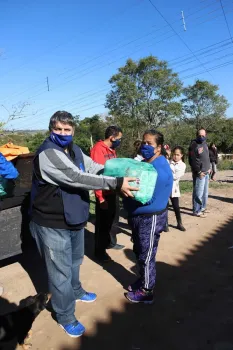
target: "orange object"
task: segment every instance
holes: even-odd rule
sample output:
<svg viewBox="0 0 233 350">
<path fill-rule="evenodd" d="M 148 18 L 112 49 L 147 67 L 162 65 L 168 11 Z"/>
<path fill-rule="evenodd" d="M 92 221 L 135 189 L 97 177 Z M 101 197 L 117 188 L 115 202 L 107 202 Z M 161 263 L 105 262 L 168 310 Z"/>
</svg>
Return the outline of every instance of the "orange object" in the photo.
<svg viewBox="0 0 233 350">
<path fill-rule="evenodd" d="M 8 161 L 10 161 L 18 156 L 22 154 L 26 154 L 30 153 L 28 147 L 26 147 L 15 145 L 11 142 L 8 142 L 7 144 L 0 146 L 0 151 L 5 157 Z"/>
</svg>

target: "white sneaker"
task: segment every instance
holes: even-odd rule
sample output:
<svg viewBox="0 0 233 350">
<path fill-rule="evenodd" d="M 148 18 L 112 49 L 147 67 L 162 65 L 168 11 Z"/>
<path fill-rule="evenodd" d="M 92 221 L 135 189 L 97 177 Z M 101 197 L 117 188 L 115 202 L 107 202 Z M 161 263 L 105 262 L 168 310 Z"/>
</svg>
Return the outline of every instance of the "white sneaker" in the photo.
<svg viewBox="0 0 233 350">
<path fill-rule="evenodd" d="M 206 209 L 202 210 L 202 213 L 206 213 L 204 214 L 210 213 L 210 210 Z"/>
<path fill-rule="evenodd" d="M 194 216 L 202 218 L 206 218 L 208 216 L 203 212 L 199 212 L 201 213 L 193 213 Z"/>
</svg>

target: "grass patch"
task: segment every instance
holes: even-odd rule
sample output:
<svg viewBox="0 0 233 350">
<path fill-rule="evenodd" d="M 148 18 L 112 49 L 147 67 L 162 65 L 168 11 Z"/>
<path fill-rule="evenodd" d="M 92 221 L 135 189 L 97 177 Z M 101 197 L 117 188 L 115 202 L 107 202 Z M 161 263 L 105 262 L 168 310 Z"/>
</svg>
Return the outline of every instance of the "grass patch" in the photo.
<svg viewBox="0 0 233 350">
<path fill-rule="evenodd" d="M 95 213 L 95 197 L 91 196 L 90 199 L 90 206 L 89 213 L 92 215 L 96 214 Z"/>
<path fill-rule="evenodd" d="M 192 181 L 180 181 L 180 187 L 181 193 L 193 192 L 193 185 Z M 219 182 L 210 182 L 209 185 L 210 188 L 220 189 L 221 188 L 233 187 L 233 183 Z"/>
<path fill-rule="evenodd" d="M 219 171 L 226 170 L 233 170 L 233 162 L 232 160 L 228 160 L 227 159 L 220 161 L 217 166 L 217 168 Z"/>
</svg>

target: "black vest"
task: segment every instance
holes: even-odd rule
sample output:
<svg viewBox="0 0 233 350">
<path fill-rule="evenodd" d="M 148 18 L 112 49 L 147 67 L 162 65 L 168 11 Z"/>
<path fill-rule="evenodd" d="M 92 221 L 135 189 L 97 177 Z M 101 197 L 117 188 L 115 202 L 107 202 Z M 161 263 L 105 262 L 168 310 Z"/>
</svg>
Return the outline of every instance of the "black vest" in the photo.
<svg viewBox="0 0 233 350">
<path fill-rule="evenodd" d="M 64 188 L 57 186 L 58 195 L 59 193 L 62 198 L 64 214 L 65 220 L 67 225 L 78 225 L 87 221 L 89 216 L 89 191 L 75 188 Z M 70 154 L 66 153 L 63 148 L 60 147 L 51 141 L 50 138 L 47 138 L 37 151 L 34 161 L 34 165 L 32 182 L 31 199 L 31 205 L 33 209 L 33 203 L 36 198 L 40 196 L 40 190 L 44 185 L 48 186 L 49 184 L 44 182 L 43 178 L 38 178 L 35 171 L 35 160 L 39 155 L 39 154 L 47 149 L 56 149 L 62 152 L 77 166 L 80 171 L 85 171 L 84 161 L 83 156 L 81 150 L 77 145 L 73 144 L 72 149 L 73 157 L 71 158 Z"/>
</svg>

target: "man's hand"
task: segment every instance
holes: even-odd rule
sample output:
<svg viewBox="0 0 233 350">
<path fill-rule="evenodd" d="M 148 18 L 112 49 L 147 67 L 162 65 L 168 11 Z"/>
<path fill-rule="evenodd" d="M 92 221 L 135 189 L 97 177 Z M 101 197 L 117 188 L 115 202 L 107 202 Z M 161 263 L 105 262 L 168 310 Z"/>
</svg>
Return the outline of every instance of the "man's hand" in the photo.
<svg viewBox="0 0 233 350">
<path fill-rule="evenodd" d="M 202 172 L 199 174 L 199 178 L 202 179 L 204 177 L 205 177 L 206 174 Z"/>
<path fill-rule="evenodd" d="M 108 205 L 107 201 L 104 200 L 100 202 L 100 208 L 104 210 L 107 210 L 108 209 Z"/>
<path fill-rule="evenodd" d="M 136 181 L 137 180 L 136 178 L 126 177 L 125 176 L 122 187 L 121 188 L 121 193 L 126 197 L 134 197 L 132 193 L 130 192 L 133 191 L 137 191 L 140 189 L 137 187 L 131 187 L 129 183 L 130 182 Z"/>
</svg>

